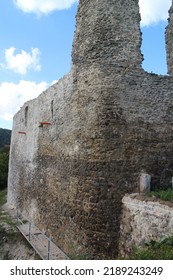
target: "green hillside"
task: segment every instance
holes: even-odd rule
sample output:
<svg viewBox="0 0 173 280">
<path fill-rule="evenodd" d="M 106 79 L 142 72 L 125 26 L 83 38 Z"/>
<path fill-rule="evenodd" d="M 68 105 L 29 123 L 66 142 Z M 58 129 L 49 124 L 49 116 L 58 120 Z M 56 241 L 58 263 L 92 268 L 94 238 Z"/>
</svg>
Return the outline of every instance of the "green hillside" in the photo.
<svg viewBox="0 0 173 280">
<path fill-rule="evenodd" d="M 7 187 L 8 168 L 9 154 L 9 147 L 11 139 L 11 130 L 4 129 L 0 128 L 0 190 L 1 190 Z"/>
<path fill-rule="evenodd" d="M 10 145 L 11 135 L 11 130 L 5 129 L 0 128 L 0 149 L 4 147 L 6 145 Z"/>
</svg>

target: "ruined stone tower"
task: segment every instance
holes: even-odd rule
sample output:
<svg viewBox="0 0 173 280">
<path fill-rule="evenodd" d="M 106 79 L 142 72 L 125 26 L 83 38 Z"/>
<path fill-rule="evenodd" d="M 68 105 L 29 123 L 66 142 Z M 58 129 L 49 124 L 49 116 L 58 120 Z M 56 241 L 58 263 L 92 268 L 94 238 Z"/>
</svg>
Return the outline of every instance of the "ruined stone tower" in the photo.
<svg viewBox="0 0 173 280">
<path fill-rule="evenodd" d="M 47 233 L 69 256 L 73 253 L 87 255 L 93 258 L 111 259 L 117 257 L 118 251 L 119 229 L 121 209 L 121 199 L 125 193 L 137 191 L 137 178 L 143 169 L 152 176 L 152 184 L 168 186 L 171 182 L 173 174 L 173 81 L 172 77 L 153 75 L 145 72 L 141 67 L 142 57 L 140 50 L 141 40 L 138 0 L 81 0 L 78 7 L 77 18 L 77 23 L 72 52 L 72 67 L 70 73 L 34 100 L 27 102 L 15 116 L 13 128 L 10 160 L 8 202 L 27 215 L 39 228 Z M 38 124 L 45 121 L 50 125 Z"/>
<path fill-rule="evenodd" d="M 166 43 L 167 57 L 168 73 L 169 75 L 173 76 L 173 5 L 172 5 L 169 11 L 169 23 L 166 29 Z"/>
<path fill-rule="evenodd" d="M 90 1 L 82 0 L 79 4 L 77 16 L 77 22 L 72 54 L 73 63 L 75 66 L 86 67 L 92 64 L 97 64 L 102 65 L 107 64 L 122 67 L 140 67 L 142 58 L 140 52 L 141 42 L 141 34 L 139 25 L 140 19 L 138 3 L 138 0 L 129 1 L 127 0 L 118 1 L 110 0 L 107 1 L 101 0 Z"/>
</svg>

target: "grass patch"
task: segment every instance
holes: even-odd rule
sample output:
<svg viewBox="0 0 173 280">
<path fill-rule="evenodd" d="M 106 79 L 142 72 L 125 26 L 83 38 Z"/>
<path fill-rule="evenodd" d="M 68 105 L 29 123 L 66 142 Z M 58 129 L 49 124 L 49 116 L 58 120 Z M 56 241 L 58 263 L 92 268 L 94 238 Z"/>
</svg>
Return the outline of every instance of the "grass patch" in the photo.
<svg viewBox="0 0 173 280">
<path fill-rule="evenodd" d="M 3 189 L 5 190 L 0 191 L 0 260 L 4 260 L 11 259 L 11 253 L 12 251 L 12 257 L 13 255 L 13 250 L 10 252 L 10 248 L 15 248 L 16 244 L 18 247 L 21 244 L 25 245 L 28 256 L 32 256 L 33 254 L 33 250 L 31 246 L 25 239 L 17 229 L 16 226 L 16 219 L 11 216 L 3 210 L 2 206 L 7 202 L 7 189 Z M 40 259 L 36 255 L 35 259 Z"/>
<path fill-rule="evenodd" d="M 164 190 L 160 189 L 161 190 L 157 189 L 159 190 L 153 191 L 147 194 L 148 196 L 152 196 L 153 198 L 153 196 L 159 199 L 166 201 L 173 201 L 173 190 L 171 189 Z"/>
<path fill-rule="evenodd" d="M 157 241 L 152 240 L 149 242 L 145 243 L 143 247 L 139 248 L 133 248 L 133 251 L 131 257 L 130 255 L 130 259 L 135 260 L 133 259 L 140 260 L 173 260 L 173 236 L 165 238 L 163 240 Z"/>
<path fill-rule="evenodd" d="M 7 189 L 3 189 L 5 190 L 0 191 L 0 207 L 1 207 L 6 203 L 7 199 Z"/>
<path fill-rule="evenodd" d="M 71 244 L 70 247 L 71 254 L 70 252 L 69 257 L 71 260 L 90 260 L 93 258 L 88 254 L 83 253 L 81 254 L 82 253 L 77 253 L 77 252 L 74 245 Z"/>
<path fill-rule="evenodd" d="M 84 255 L 78 254 L 71 254 L 70 257 L 71 260 L 90 260 L 93 258 L 91 256 L 83 254 Z"/>
<path fill-rule="evenodd" d="M 8 225 L 10 231 L 11 230 L 14 228 L 16 221 L 16 220 L 6 213 L 5 212 L 2 207 L 7 201 L 7 189 L 3 189 L 5 190 L 0 191 L 0 220 L 1 226 L 4 224 Z"/>
</svg>

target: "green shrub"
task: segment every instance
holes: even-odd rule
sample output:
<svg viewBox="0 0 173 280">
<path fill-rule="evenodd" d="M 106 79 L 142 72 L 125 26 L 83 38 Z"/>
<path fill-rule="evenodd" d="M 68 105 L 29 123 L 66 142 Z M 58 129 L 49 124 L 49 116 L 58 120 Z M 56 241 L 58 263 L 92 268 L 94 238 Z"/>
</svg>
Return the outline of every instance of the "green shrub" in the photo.
<svg viewBox="0 0 173 280">
<path fill-rule="evenodd" d="M 162 200 L 169 201 L 173 201 L 173 190 L 171 189 L 164 190 L 160 189 L 160 190 L 153 191 L 147 194 L 150 196 L 153 196 Z"/>
<path fill-rule="evenodd" d="M 152 240 L 149 242 L 144 244 L 144 246 L 140 248 L 134 248 L 131 257 L 130 255 L 130 259 L 143 260 L 173 260 L 173 236 L 169 237 L 168 237 L 160 241 L 156 241 Z"/>
<path fill-rule="evenodd" d="M 1 207 L 4 206 L 2 205 L 6 203 L 7 199 L 7 189 L 3 189 L 5 190 L 1 190 L 0 193 L 0 209 L 1 211 Z"/>
<path fill-rule="evenodd" d="M 0 150 L 0 190 L 1 190 L 7 187 L 8 170 L 9 154 L 9 152 L 4 149 L 2 150 Z"/>
<path fill-rule="evenodd" d="M 0 128 L 0 149 L 4 147 L 6 145 L 10 145 L 11 137 L 11 130 L 7 129 L 4 129 Z"/>
</svg>

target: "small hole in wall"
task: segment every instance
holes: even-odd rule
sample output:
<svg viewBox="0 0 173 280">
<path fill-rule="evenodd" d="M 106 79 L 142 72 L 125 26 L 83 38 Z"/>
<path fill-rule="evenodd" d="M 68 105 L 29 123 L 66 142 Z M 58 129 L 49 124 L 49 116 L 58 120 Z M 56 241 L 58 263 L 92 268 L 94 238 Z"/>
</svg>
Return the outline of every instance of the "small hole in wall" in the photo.
<svg viewBox="0 0 173 280">
<path fill-rule="evenodd" d="M 28 120 L 28 106 L 26 106 L 25 111 L 25 126 L 27 126 Z"/>
</svg>

